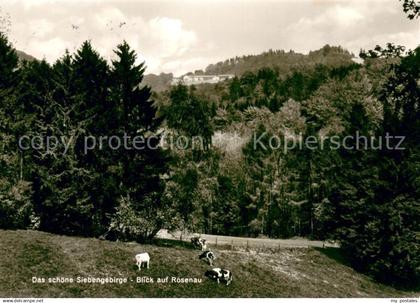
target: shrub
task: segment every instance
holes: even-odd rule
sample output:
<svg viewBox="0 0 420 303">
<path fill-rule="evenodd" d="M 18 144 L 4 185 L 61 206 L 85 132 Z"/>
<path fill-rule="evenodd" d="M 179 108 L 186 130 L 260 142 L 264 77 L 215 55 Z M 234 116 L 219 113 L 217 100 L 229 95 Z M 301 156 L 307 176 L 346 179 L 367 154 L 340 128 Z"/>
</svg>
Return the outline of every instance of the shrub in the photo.
<svg viewBox="0 0 420 303">
<path fill-rule="evenodd" d="M 149 212 L 149 208 L 142 211 L 134 210 L 132 200 L 129 196 L 120 198 L 120 203 L 116 210 L 116 212 L 112 217 L 109 229 L 109 235 L 116 240 L 144 242 L 152 239 L 160 229 L 163 221 L 160 218 L 159 214 Z"/>
<path fill-rule="evenodd" d="M 10 228 L 17 228 L 21 229 L 29 227 L 35 218 L 33 214 L 33 209 L 31 201 L 32 190 L 31 187 L 31 183 L 24 181 L 18 181 L 16 185 L 10 186 L 4 186 L 5 190 L 0 192 L 0 227 L 5 229 Z M 7 183 L 2 180 L 1 183 Z"/>
</svg>

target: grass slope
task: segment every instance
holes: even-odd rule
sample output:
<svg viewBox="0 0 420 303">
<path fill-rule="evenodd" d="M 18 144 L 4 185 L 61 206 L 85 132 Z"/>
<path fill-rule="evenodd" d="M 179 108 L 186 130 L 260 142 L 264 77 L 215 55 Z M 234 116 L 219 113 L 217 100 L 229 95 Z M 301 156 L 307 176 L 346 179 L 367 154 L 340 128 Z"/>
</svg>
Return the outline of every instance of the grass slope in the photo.
<svg viewBox="0 0 420 303">
<path fill-rule="evenodd" d="M 232 284 L 227 287 L 208 280 L 202 274 L 210 267 L 198 259 L 199 251 L 161 241 L 159 245 L 142 245 L 135 243 L 128 243 L 101 241 L 96 239 L 61 236 L 35 231 L 0 231 L 0 297 L 404 297 L 417 297 L 418 293 L 401 291 L 376 283 L 367 277 L 338 262 L 334 258 L 328 257 L 328 253 L 336 253 L 332 250 L 323 252 L 313 249 L 281 249 L 275 252 L 263 253 L 220 250 L 215 250 L 219 258 L 215 265 L 232 269 L 234 277 Z M 63 277 L 91 276 L 96 277 L 127 277 L 129 282 L 125 284 L 82 284 L 74 283 L 66 284 L 32 283 L 32 276 L 48 278 L 58 276 Z M 135 282 L 138 276 L 149 276 L 155 278 L 169 276 L 195 278 L 202 278 L 202 284 L 178 284 L 174 283 L 160 284 L 139 284 Z M 138 271 L 132 259 L 135 253 L 146 251 L 151 255 L 151 269 Z"/>
</svg>

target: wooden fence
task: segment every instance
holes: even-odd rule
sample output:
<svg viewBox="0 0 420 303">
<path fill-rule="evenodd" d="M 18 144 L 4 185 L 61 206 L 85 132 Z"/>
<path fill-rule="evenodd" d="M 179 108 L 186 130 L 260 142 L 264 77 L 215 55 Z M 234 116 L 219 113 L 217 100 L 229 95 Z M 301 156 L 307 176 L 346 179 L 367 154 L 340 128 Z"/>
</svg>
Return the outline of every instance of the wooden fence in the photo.
<svg viewBox="0 0 420 303">
<path fill-rule="evenodd" d="M 302 238 L 286 239 L 277 239 L 255 238 L 236 237 L 204 234 L 196 234 L 176 232 L 171 233 L 165 230 L 161 230 L 156 237 L 163 239 L 179 240 L 181 241 L 190 242 L 191 237 L 195 236 L 199 236 L 207 240 L 208 247 L 235 249 L 270 249 L 293 248 L 304 248 L 317 247 L 321 248 L 330 247 L 339 247 L 338 244 L 325 241 L 314 241 Z"/>
</svg>

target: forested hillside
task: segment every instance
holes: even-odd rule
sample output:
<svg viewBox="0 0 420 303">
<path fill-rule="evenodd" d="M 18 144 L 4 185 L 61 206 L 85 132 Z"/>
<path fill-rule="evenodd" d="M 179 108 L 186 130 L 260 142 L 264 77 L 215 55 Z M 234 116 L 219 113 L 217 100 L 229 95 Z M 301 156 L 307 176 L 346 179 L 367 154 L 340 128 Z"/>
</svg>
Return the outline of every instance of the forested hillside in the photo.
<svg viewBox="0 0 420 303">
<path fill-rule="evenodd" d="M 282 74 L 277 68 L 264 68 L 254 72 L 248 72 L 225 83 L 192 87 L 177 86 L 158 97 L 159 113 L 166 120 L 166 126 L 174 136 L 203 137 L 204 151 L 192 149 L 173 152 L 174 159 L 166 183 L 165 197 L 174 203 L 173 228 L 182 228 L 209 233 L 249 236 L 285 237 L 304 236 L 320 239 L 331 238 L 339 239 L 343 248 L 349 253 L 356 268 L 370 272 L 383 281 L 397 280 L 411 283 L 408 277 L 418 277 L 419 265 L 419 243 L 416 235 L 419 231 L 419 140 L 419 94 L 420 48 L 406 53 L 403 48 L 389 44 L 385 49 L 378 47 L 374 50 L 360 53 L 365 61 L 363 65 L 344 61 L 339 64 L 317 64 L 318 60 Z M 403 144 L 395 136 L 390 145 L 384 141 L 390 134 L 404 138 Z M 308 138 L 317 142 L 315 147 L 298 143 L 307 142 Z M 292 149 L 292 143 L 284 141 L 291 138 L 296 142 Z M 338 142 L 327 140 L 335 136 Z"/>
<path fill-rule="evenodd" d="M 354 56 L 347 51 L 338 46 L 338 47 L 327 45 L 318 50 L 309 52 L 307 55 L 297 53 L 292 50 L 288 51 L 280 50 L 270 50 L 261 54 L 255 55 L 246 55 L 239 57 L 231 58 L 215 64 L 211 64 L 205 68 L 205 74 L 232 74 L 240 76 L 247 72 L 254 72 L 267 67 L 276 69 L 282 74 L 286 74 L 294 69 L 303 67 L 304 66 L 313 66 L 320 64 L 337 67 L 342 65 L 351 63 Z"/>
<path fill-rule="evenodd" d="M 162 73 L 158 75 L 153 74 L 149 74 L 145 75 L 144 79 L 143 84 L 146 85 L 150 86 L 155 92 L 161 92 L 166 90 L 170 87 L 172 79 L 173 79 L 173 74 L 171 73 L 168 74 Z"/>
<path fill-rule="evenodd" d="M 25 60 L 28 61 L 36 60 L 37 59 L 32 56 L 22 51 L 16 50 L 16 52 L 18 56 L 19 59 L 23 61 Z"/>
<path fill-rule="evenodd" d="M 317 65 L 323 65 L 333 67 L 337 67 L 353 63 L 353 55 L 340 47 L 334 47 L 327 45 L 320 49 L 304 54 L 297 53 L 291 50 L 287 52 L 283 50 L 270 50 L 261 54 L 255 55 L 246 55 L 239 57 L 231 58 L 224 61 L 209 65 L 204 70 L 197 70 L 188 74 L 206 75 L 228 74 L 232 74 L 237 76 L 241 76 L 245 73 L 250 72 L 256 72 L 264 68 L 268 68 L 275 69 L 280 75 L 286 75 L 292 71 L 312 68 Z M 150 86 L 156 92 L 161 92 L 170 88 L 171 80 L 174 78 L 172 74 L 161 73 L 160 75 L 149 74 L 145 75 L 144 83 Z"/>
</svg>

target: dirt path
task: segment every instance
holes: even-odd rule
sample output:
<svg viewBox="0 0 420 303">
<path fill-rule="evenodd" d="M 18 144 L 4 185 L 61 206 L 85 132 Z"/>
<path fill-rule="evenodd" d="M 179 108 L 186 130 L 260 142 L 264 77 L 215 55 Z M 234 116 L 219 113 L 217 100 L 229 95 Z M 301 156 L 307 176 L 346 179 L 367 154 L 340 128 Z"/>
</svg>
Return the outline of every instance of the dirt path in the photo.
<svg viewBox="0 0 420 303">
<path fill-rule="evenodd" d="M 189 242 L 192 236 L 200 236 L 206 239 L 209 244 L 213 246 L 219 246 L 217 245 L 226 246 L 256 248 L 291 248 L 306 247 L 304 248 L 313 247 L 338 247 L 338 244 L 321 241 L 314 241 L 303 238 L 287 239 L 274 239 L 254 238 L 238 237 L 226 236 L 203 234 L 182 234 L 182 239 L 180 232 L 169 233 L 167 230 L 163 229 L 157 234 L 157 238 L 166 239 L 182 240 Z"/>
</svg>

